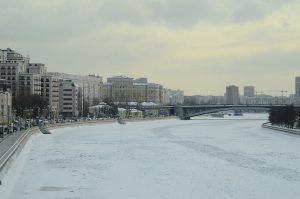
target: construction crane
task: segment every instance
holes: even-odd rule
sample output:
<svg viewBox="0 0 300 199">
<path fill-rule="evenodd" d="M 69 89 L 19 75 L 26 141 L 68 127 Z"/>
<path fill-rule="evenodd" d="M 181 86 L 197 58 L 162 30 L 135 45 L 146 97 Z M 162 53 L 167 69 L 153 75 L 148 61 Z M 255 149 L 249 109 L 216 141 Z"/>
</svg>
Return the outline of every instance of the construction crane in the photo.
<svg viewBox="0 0 300 199">
<path fill-rule="evenodd" d="M 258 93 L 262 93 L 260 94 L 267 93 L 281 93 L 281 97 L 283 97 L 285 92 L 285 94 L 289 92 L 288 91 L 282 90 L 266 90 L 261 92 L 255 92 Z"/>
</svg>

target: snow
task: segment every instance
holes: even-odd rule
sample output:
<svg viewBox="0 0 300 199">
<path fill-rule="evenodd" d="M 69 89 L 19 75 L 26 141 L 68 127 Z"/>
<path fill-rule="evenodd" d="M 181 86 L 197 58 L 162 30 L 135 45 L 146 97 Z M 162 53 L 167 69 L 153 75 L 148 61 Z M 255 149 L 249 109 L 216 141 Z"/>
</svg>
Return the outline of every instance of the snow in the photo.
<svg viewBox="0 0 300 199">
<path fill-rule="evenodd" d="M 18 167 L 11 167 L 0 188 L 1 199 L 7 187 L 12 190 L 9 198 L 26 198 L 30 199 L 53 198 L 63 198 L 148 199 L 161 199 L 238 198 L 279 198 L 298 199 L 300 194 L 300 136 L 288 134 L 261 128 L 262 120 L 256 120 L 267 116 L 251 114 L 240 117 L 227 116 L 223 119 L 213 119 L 209 117 L 200 117 L 190 121 L 166 120 L 128 123 L 124 125 L 113 124 L 57 129 L 50 135 L 38 135 L 33 137 L 22 152 L 19 158 Z"/>
</svg>

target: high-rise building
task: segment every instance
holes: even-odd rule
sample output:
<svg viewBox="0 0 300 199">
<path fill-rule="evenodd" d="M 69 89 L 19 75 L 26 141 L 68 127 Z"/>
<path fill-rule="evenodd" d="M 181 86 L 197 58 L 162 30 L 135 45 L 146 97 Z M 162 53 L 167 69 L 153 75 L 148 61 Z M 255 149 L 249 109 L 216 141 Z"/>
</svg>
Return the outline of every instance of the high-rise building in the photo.
<svg viewBox="0 0 300 199">
<path fill-rule="evenodd" d="M 244 89 L 244 96 L 249 97 L 254 97 L 255 95 L 255 87 L 253 86 L 245 86 Z"/>
<path fill-rule="evenodd" d="M 41 95 L 44 100 L 48 102 L 49 106 L 49 116 L 52 118 L 57 118 L 59 113 L 59 79 L 56 77 L 49 75 L 44 74 L 41 78 Z"/>
<path fill-rule="evenodd" d="M 231 85 L 229 86 L 227 86 L 226 89 L 226 95 L 225 93 L 226 100 L 226 104 L 229 104 L 234 105 L 239 104 L 239 88 L 237 86 Z"/>
<path fill-rule="evenodd" d="M 18 96 L 19 92 L 19 75 L 20 73 L 24 73 L 26 70 L 26 68 L 29 63 L 29 57 L 25 57 L 20 54 L 9 48 L 5 49 L 7 50 L 1 50 L 0 48 L 0 79 L 6 80 L 6 84 L 7 88 L 11 90 L 12 96 Z"/>
<path fill-rule="evenodd" d="M 299 76 L 295 78 L 295 95 L 296 97 L 300 97 L 300 76 Z"/>
<path fill-rule="evenodd" d="M 78 87 L 73 81 L 69 80 L 63 80 L 61 81 L 60 82 L 59 93 L 60 97 L 59 98 L 59 102 L 60 114 L 64 117 L 71 117 L 78 116 L 79 113 L 78 108 Z"/>
</svg>

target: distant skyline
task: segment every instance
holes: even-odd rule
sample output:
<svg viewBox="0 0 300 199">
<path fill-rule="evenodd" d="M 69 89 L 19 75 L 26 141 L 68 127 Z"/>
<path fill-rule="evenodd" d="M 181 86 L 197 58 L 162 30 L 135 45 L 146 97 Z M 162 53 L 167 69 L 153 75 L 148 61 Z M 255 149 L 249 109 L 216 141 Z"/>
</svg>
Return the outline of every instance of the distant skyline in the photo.
<svg viewBox="0 0 300 199">
<path fill-rule="evenodd" d="M 24 1 L 16 0 L 0 0 L 1 9 L 0 16 L 0 49 L 9 47 L 25 55 L 29 54 L 32 62 L 38 62 L 45 63 L 49 71 L 55 71 L 76 74 L 97 74 L 105 78 L 116 75 L 124 75 L 136 78 L 141 77 L 146 77 L 152 82 L 156 82 L 173 89 L 183 89 L 187 95 L 223 95 L 227 85 L 239 85 L 241 94 L 243 86 L 254 85 L 257 91 L 276 90 L 286 90 L 292 95 L 295 91 L 295 77 L 300 75 L 300 1 L 294 0 L 226 0 L 222 1 L 212 0 L 102 0 L 28 0 Z"/>
</svg>

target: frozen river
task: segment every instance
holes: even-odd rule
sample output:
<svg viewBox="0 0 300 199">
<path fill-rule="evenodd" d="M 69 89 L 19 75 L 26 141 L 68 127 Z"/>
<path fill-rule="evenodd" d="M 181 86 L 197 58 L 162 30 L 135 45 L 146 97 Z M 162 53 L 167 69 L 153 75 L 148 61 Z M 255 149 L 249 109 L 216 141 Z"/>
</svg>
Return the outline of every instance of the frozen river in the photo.
<svg viewBox="0 0 300 199">
<path fill-rule="evenodd" d="M 300 195 L 300 136 L 292 135 L 261 128 L 262 120 L 202 120 L 196 119 L 188 121 L 172 120 L 140 122 L 133 122 L 126 125 L 110 124 L 85 127 L 68 128 L 53 130 L 53 134 L 49 135 L 38 134 L 32 137 L 22 152 L 16 163 L 11 167 L 0 188 L 1 198 L 24 198 L 31 199 L 54 198 L 133 199 L 170 199 L 247 198 L 298 199 Z M 240 118 L 266 118 L 266 115 L 249 115 Z"/>
</svg>

